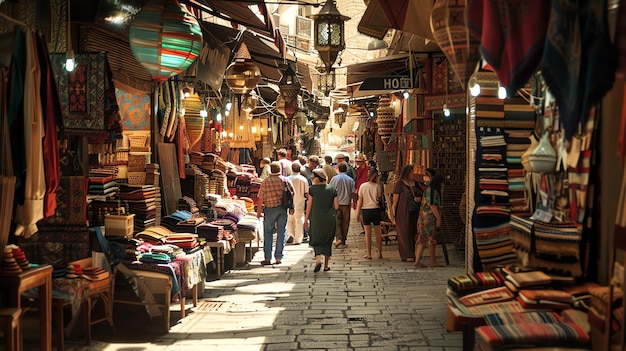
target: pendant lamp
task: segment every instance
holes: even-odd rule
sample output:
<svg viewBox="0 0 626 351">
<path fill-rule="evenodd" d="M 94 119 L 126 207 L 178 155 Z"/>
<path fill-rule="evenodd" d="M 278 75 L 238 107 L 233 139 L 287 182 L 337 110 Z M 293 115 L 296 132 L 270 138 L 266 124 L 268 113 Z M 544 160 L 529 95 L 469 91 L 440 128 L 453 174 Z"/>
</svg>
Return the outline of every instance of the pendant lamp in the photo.
<svg viewBox="0 0 626 351">
<path fill-rule="evenodd" d="M 465 11 L 467 0 L 437 0 L 433 6 L 431 17 L 431 28 L 433 35 L 442 51 L 446 56 L 452 69 L 464 89 L 470 77 L 474 72 L 477 64 L 480 58 L 479 46 L 480 42 L 470 35 L 466 25 Z"/>
<path fill-rule="evenodd" d="M 343 15 L 338 11 L 336 4 L 336 0 L 328 0 L 320 10 L 318 14 L 309 16 L 314 22 L 314 47 L 317 50 L 321 60 L 324 64 L 326 73 L 330 71 L 340 52 L 345 49 L 345 22 L 351 18 Z"/>
<path fill-rule="evenodd" d="M 296 100 L 301 88 L 301 84 L 296 74 L 289 64 L 281 77 L 278 85 L 280 90 L 280 94 L 283 98 L 286 104 L 292 103 Z"/>
<path fill-rule="evenodd" d="M 203 40 L 201 29 L 198 21 L 175 0 L 153 0 L 148 2 L 136 16 L 129 28 L 129 44 L 134 56 L 149 72 L 155 81 L 165 81 L 176 74 L 180 74 L 193 63 L 201 51 Z"/>
<path fill-rule="evenodd" d="M 261 74 L 260 70 L 251 58 L 250 53 L 245 43 L 241 43 L 239 49 L 235 55 L 234 60 L 226 69 L 225 74 L 226 83 L 233 92 L 240 95 L 246 94 L 253 90 L 261 79 Z"/>
</svg>

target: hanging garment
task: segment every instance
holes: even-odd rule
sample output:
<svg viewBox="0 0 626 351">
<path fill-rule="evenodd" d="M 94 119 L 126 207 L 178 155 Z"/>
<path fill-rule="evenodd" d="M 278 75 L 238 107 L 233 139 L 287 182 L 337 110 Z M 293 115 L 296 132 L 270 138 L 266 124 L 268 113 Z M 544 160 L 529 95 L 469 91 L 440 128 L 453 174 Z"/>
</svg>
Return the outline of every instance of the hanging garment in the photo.
<svg viewBox="0 0 626 351">
<path fill-rule="evenodd" d="M 579 123 L 584 124 L 588 117 L 589 111 L 593 105 L 597 104 L 613 84 L 617 61 L 617 57 L 614 47 L 611 43 L 608 27 L 607 14 L 607 0 L 598 1 L 588 0 L 571 1 L 553 0 L 552 7 L 543 56 L 541 71 L 558 105 L 566 138 L 571 137 L 578 128 Z"/>
<path fill-rule="evenodd" d="M 492 67 L 507 90 L 508 96 L 514 96 L 517 90 L 526 84 L 540 63 L 550 11 L 550 3 L 544 0 L 470 0 L 467 6 L 467 25 L 471 35 L 481 40 L 480 50 L 484 59 Z"/>
<path fill-rule="evenodd" d="M 24 87 L 26 55 L 25 33 L 17 28 L 14 33 L 13 54 L 11 68 L 9 72 L 8 103 L 8 117 L 14 173 L 16 177 L 15 196 L 15 202 L 20 205 L 24 203 L 24 190 L 26 167 L 26 155 L 24 137 L 24 123 L 22 115 L 24 92 Z"/>
<path fill-rule="evenodd" d="M 44 219 L 54 215 L 57 207 L 56 196 L 56 191 L 58 187 L 60 178 L 60 158 L 57 134 L 57 129 L 63 129 L 62 115 L 54 78 L 45 40 L 41 35 L 36 35 L 39 54 L 39 63 L 42 75 L 41 94 L 45 132 L 43 143 L 44 163 L 45 170 L 46 190 L 44 208 Z"/>
<path fill-rule="evenodd" d="M 43 216 L 44 195 L 46 191 L 45 176 L 43 160 L 42 138 L 44 137 L 44 123 L 42 117 L 42 111 L 40 91 L 41 77 L 35 32 L 30 30 L 26 35 L 26 69 L 24 89 L 24 136 L 26 151 L 26 173 L 24 189 L 24 205 L 18 205 L 15 218 L 17 225 L 15 234 L 28 238 L 38 231 L 36 224 Z"/>
</svg>

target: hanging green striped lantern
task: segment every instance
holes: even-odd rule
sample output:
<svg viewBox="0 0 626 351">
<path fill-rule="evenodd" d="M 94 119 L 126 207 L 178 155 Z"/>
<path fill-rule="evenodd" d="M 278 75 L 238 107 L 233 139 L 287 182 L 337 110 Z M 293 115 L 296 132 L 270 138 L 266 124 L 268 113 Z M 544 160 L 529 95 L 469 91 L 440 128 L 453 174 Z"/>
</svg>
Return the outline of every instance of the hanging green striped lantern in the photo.
<svg viewBox="0 0 626 351">
<path fill-rule="evenodd" d="M 184 71 L 198 56 L 201 50 L 203 41 L 202 32 L 198 21 L 175 0 L 154 0 L 146 4 L 131 23 L 129 31 L 129 43 L 134 56 L 151 74 L 153 80 L 164 81 L 171 77 Z"/>
</svg>

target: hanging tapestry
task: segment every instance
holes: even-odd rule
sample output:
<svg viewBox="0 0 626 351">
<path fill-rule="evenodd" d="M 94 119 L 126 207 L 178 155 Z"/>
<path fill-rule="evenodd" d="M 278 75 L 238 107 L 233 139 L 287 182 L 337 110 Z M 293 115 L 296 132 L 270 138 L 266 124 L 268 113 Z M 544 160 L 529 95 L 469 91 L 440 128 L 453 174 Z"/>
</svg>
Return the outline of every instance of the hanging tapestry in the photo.
<svg viewBox="0 0 626 351">
<path fill-rule="evenodd" d="M 125 130 L 142 131 L 150 131 L 150 93 L 136 89 L 116 81 L 115 84 L 115 88 L 116 96 L 119 107 L 119 111 L 123 126 Z"/>
<path fill-rule="evenodd" d="M 118 108 L 115 94 L 109 94 L 114 88 L 109 67 L 105 53 L 85 53 L 77 54 L 75 58 L 76 64 L 75 70 L 69 74 L 64 68 L 66 57 L 65 53 L 54 53 L 50 55 L 63 115 L 63 120 L 65 128 L 96 130 L 118 129 L 115 125 L 119 118 L 117 114 Z"/>
</svg>

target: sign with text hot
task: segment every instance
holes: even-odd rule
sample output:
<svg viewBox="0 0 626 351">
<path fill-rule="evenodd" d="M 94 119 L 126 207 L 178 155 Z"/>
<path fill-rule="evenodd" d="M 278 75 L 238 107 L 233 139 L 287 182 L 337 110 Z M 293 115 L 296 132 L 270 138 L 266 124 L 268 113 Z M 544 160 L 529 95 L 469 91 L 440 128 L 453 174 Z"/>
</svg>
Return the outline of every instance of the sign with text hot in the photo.
<svg viewBox="0 0 626 351">
<path fill-rule="evenodd" d="M 367 90 L 395 90 L 412 89 L 413 85 L 410 76 L 388 76 L 386 77 L 370 77 L 365 79 L 359 88 L 360 91 Z"/>
</svg>

